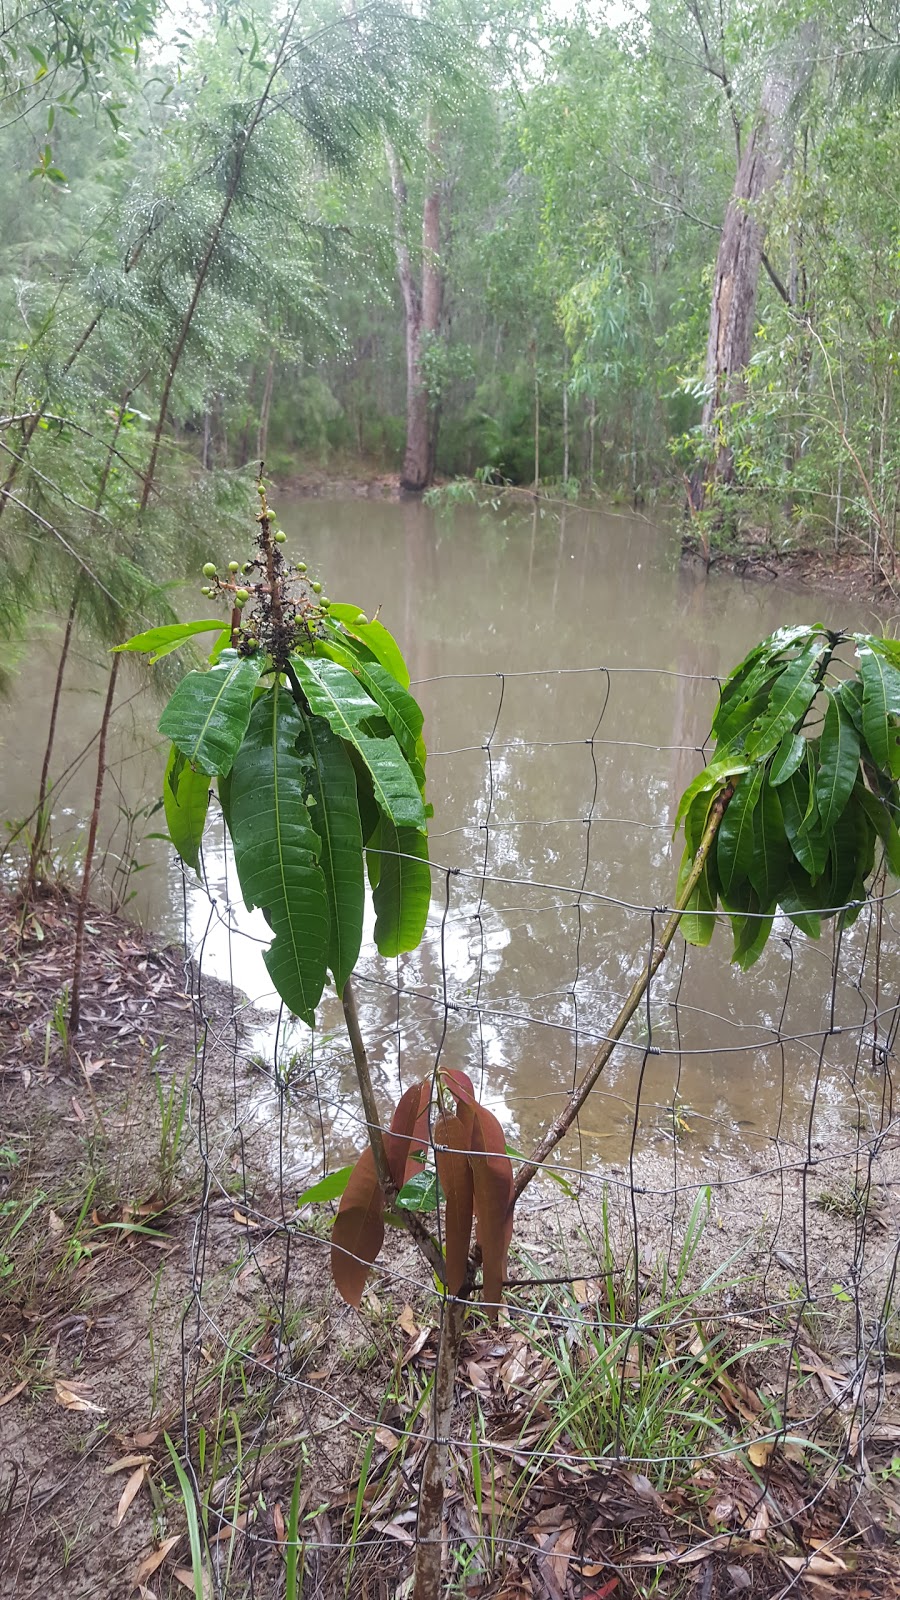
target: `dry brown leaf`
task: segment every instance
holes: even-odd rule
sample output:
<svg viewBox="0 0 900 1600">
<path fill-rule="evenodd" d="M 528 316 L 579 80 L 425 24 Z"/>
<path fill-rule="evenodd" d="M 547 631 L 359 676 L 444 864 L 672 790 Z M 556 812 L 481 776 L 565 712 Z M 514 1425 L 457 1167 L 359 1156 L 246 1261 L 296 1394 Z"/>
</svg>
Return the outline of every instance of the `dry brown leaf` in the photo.
<svg viewBox="0 0 900 1600">
<path fill-rule="evenodd" d="M 401 1362 L 401 1369 L 411 1361 L 421 1352 L 428 1340 L 431 1330 L 427 1327 L 422 1329 L 418 1335 L 412 1342 L 405 1353 Z"/>
<path fill-rule="evenodd" d="M 259 1231 L 261 1225 L 248 1217 L 236 1207 L 233 1212 L 233 1220 L 253 1231 Z"/>
<path fill-rule="evenodd" d="M 764 1539 L 769 1527 L 770 1519 L 765 1503 L 761 1503 L 755 1507 L 747 1532 L 751 1542 L 760 1542 Z"/>
<path fill-rule="evenodd" d="M 0 1408 L 12 1400 L 26 1388 L 29 1380 L 27 1378 L 22 1380 L 0 1397 Z"/>
<path fill-rule="evenodd" d="M 151 1458 L 146 1455 L 129 1454 L 118 1459 L 102 1469 L 103 1475 L 113 1475 L 126 1469 L 148 1465 Z"/>
<path fill-rule="evenodd" d="M 490 1380 L 486 1369 L 478 1362 L 471 1360 L 466 1363 L 468 1376 L 471 1384 L 479 1393 L 486 1394 L 490 1393 Z"/>
<path fill-rule="evenodd" d="M 158 1440 L 160 1433 L 160 1428 L 146 1430 L 136 1433 L 132 1437 L 136 1446 L 140 1448 L 148 1447 L 153 1444 Z"/>
<path fill-rule="evenodd" d="M 781 1557 L 782 1563 L 793 1573 L 823 1577 L 837 1576 L 847 1571 L 846 1564 L 837 1555 L 824 1555 L 820 1553 L 806 1557 Z"/>
<path fill-rule="evenodd" d="M 753 1440 L 747 1448 L 747 1454 L 749 1459 L 754 1466 L 761 1469 L 767 1466 L 775 1448 L 774 1440 Z"/>
<path fill-rule="evenodd" d="M 83 1382 L 78 1384 L 68 1380 L 57 1380 L 55 1384 L 55 1395 L 58 1402 L 66 1408 L 77 1411 L 103 1413 L 104 1408 L 88 1397 L 91 1389 L 91 1385 Z"/>
<path fill-rule="evenodd" d="M 176 1534 L 168 1538 L 159 1546 L 142 1559 L 135 1571 L 132 1581 L 134 1587 L 141 1587 L 147 1578 L 153 1575 L 169 1553 L 180 1540 L 181 1534 Z"/>
<path fill-rule="evenodd" d="M 397 1326 L 410 1338 L 414 1339 L 418 1336 L 420 1329 L 411 1306 L 407 1303 L 403 1308 L 397 1320 Z"/>
<path fill-rule="evenodd" d="M 374 1529 L 399 1542 L 409 1547 L 415 1546 L 415 1540 L 412 1534 L 395 1520 L 387 1523 L 375 1521 L 371 1525 Z"/>
<path fill-rule="evenodd" d="M 55 1210 L 51 1208 L 48 1215 L 48 1232 L 51 1238 L 58 1239 L 62 1237 L 65 1231 L 65 1223 Z"/>
<path fill-rule="evenodd" d="M 283 1514 L 281 1510 L 280 1504 L 276 1501 L 273 1508 L 273 1523 L 276 1540 L 279 1545 L 284 1543 L 286 1535 L 286 1529 Z"/>
<path fill-rule="evenodd" d="M 587 1283 L 584 1279 L 577 1279 L 573 1281 L 572 1288 L 573 1296 L 578 1304 L 583 1305 L 589 1303 L 589 1293 Z"/>
<path fill-rule="evenodd" d="M 393 1451 L 398 1443 L 399 1436 L 395 1431 L 388 1427 L 383 1425 L 376 1428 L 375 1433 L 376 1442 L 389 1451 Z"/>
<path fill-rule="evenodd" d="M 118 1504 L 114 1526 L 119 1527 L 124 1519 L 132 1502 L 143 1484 L 146 1476 L 146 1468 L 142 1463 L 132 1474 L 127 1481 L 123 1490 Z"/>
</svg>

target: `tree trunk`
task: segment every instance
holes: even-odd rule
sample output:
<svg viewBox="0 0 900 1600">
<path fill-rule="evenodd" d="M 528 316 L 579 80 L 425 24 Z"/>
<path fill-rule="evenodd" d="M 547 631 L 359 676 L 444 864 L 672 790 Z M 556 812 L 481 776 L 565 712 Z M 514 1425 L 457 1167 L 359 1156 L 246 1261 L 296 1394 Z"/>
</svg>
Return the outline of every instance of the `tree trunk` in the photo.
<svg viewBox="0 0 900 1600">
<path fill-rule="evenodd" d="M 744 374 L 751 352 L 758 284 L 765 243 L 765 222 L 761 206 L 781 179 L 792 105 L 812 71 L 814 30 L 810 24 L 803 25 L 792 48 L 782 50 L 770 66 L 763 87 L 758 114 L 741 155 L 720 238 L 711 302 L 706 363 L 706 398 L 702 415 L 702 429 L 706 443 L 706 461 L 696 468 L 690 487 L 693 507 L 699 510 L 713 485 L 733 482 L 734 464 L 729 438 L 728 410 L 743 397 Z"/>
<path fill-rule="evenodd" d="M 260 463 L 264 461 L 267 455 L 268 434 L 271 405 L 274 384 L 275 354 L 274 349 L 270 355 L 266 371 L 259 421 L 256 456 Z"/>
<path fill-rule="evenodd" d="M 563 431 L 563 483 L 567 486 L 569 475 L 569 428 L 568 381 L 566 375 L 563 382 L 562 399 Z"/>
<path fill-rule="evenodd" d="M 100 727 L 96 781 L 93 807 L 83 867 L 83 874 L 78 906 L 72 979 L 71 1003 L 69 1019 L 69 1039 L 70 1045 L 79 1032 L 80 1020 L 85 925 L 88 911 L 92 867 L 95 853 L 106 767 L 106 750 L 108 731 L 112 713 L 116 683 L 121 656 L 115 653 L 110 671 L 107 692 Z"/>
<path fill-rule="evenodd" d="M 431 170 L 423 211 L 421 285 L 417 282 L 407 239 L 408 213 L 408 192 L 396 153 L 388 143 L 386 147 L 394 202 L 395 246 L 399 282 L 404 305 L 407 379 L 407 435 L 400 487 L 409 492 L 421 492 L 433 482 L 437 439 L 436 414 L 431 405 L 422 367 L 423 345 L 440 331 L 444 289 L 443 265 L 441 258 L 441 187 L 438 175 L 439 138 L 428 119 L 427 138 Z"/>
</svg>

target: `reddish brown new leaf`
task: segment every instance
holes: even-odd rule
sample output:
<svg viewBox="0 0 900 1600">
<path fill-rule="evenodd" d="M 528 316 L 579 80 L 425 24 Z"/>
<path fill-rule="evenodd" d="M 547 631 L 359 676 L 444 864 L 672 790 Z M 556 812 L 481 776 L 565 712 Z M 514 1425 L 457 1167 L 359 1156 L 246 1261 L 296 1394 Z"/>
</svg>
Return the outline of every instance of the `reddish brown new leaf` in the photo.
<svg viewBox="0 0 900 1600">
<path fill-rule="evenodd" d="M 435 1158 L 439 1180 L 445 1197 L 445 1260 L 447 1288 L 452 1295 L 458 1293 L 466 1278 L 473 1217 L 473 1184 L 471 1164 L 466 1153 L 470 1147 L 468 1136 L 458 1116 L 444 1115 L 437 1120 L 434 1129 Z M 446 1150 L 438 1149 L 439 1144 L 449 1146 Z"/>
<path fill-rule="evenodd" d="M 412 1175 L 424 1166 L 424 1159 L 416 1154 L 428 1144 L 427 1110 L 430 1097 L 430 1080 L 426 1079 L 405 1091 L 393 1115 L 390 1131 L 384 1134 L 385 1151 L 390 1172 L 397 1189 L 402 1188 Z M 424 1139 L 421 1138 L 423 1115 L 424 1119 Z"/>
<path fill-rule="evenodd" d="M 377 1258 L 384 1240 L 384 1195 L 377 1179 L 371 1148 L 366 1148 L 358 1160 L 342 1197 L 332 1232 L 331 1265 L 334 1282 L 343 1299 L 352 1306 L 359 1308 L 369 1268 Z"/>
<path fill-rule="evenodd" d="M 477 1239 L 482 1251 L 484 1300 L 488 1306 L 498 1307 L 507 1270 L 507 1255 L 512 1232 L 514 1193 L 512 1166 L 505 1152 L 506 1146 L 502 1128 L 496 1117 L 484 1107 L 476 1104 L 473 1115 L 470 1162 L 473 1176 L 474 1206 L 478 1222 Z"/>
<path fill-rule="evenodd" d="M 457 1069 L 448 1068 L 440 1070 L 442 1079 L 450 1091 L 456 1098 L 458 1103 L 473 1107 L 477 1104 L 474 1088 L 471 1080 L 467 1074 Z"/>
</svg>

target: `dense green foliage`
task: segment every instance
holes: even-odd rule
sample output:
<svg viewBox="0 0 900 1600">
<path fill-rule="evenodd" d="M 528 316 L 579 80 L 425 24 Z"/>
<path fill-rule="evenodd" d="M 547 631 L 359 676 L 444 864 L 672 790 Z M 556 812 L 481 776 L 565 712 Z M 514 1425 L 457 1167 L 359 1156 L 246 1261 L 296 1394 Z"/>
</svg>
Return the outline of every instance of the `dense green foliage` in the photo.
<svg viewBox="0 0 900 1600">
<path fill-rule="evenodd" d="M 704 945 L 712 938 L 718 903 L 731 919 L 735 961 L 746 969 L 762 954 L 779 908 L 807 936 L 819 938 L 822 918 L 837 917 L 841 927 L 850 926 L 864 906 L 870 881 L 884 868 L 900 877 L 900 642 L 869 635 L 843 635 L 803 625 L 782 629 L 754 648 L 724 682 L 712 730 L 716 743 L 709 764 L 682 795 L 675 826 L 684 825 L 685 844 L 679 886 L 685 883 L 703 847 L 703 870 L 687 903 L 681 927 L 689 943 Z M 854 644 L 856 672 L 850 676 L 835 654 L 843 644 Z"/>
</svg>

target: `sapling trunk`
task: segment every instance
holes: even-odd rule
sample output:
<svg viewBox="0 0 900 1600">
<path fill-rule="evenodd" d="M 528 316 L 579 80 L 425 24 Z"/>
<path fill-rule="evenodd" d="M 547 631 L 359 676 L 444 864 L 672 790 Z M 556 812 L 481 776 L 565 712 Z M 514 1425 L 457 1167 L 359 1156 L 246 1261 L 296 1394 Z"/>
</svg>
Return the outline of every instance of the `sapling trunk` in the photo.
<svg viewBox="0 0 900 1600">
<path fill-rule="evenodd" d="M 85 927 L 88 909 L 92 868 L 96 845 L 106 766 L 106 750 L 108 730 L 112 713 L 120 656 L 115 654 L 111 665 L 99 736 L 97 772 L 93 806 L 84 861 L 82 882 L 78 905 L 68 1037 L 70 1042 L 76 1037 L 80 1024 L 81 996 Z"/>
<path fill-rule="evenodd" d="M 74 586 L 56 672 L 51 712 L 40 778 L 36 826 L 31 848 L 25 894 L 26 902 L 30 903 L 33 898 L 41 859 L 43 855 L 49 823 L 46 811 L 49 786 L 49 770 L 54 746 L 57 721 L 63 683 L 72 638 L 80 588 L 80 577 Z"/>
<path fill-rule="evenodd" d="M 445 1484 L 449 1460 L 449 1442 L 463 1319 L 463 1307 L 458 1301 L 447 1298 L 443 1303 L 431 1412 L 433 1429 L 423 1465 L 418 1504 L 413 1600 L 440 1600 L 443 1593 L 441 1581 Z"/>
</svg>

